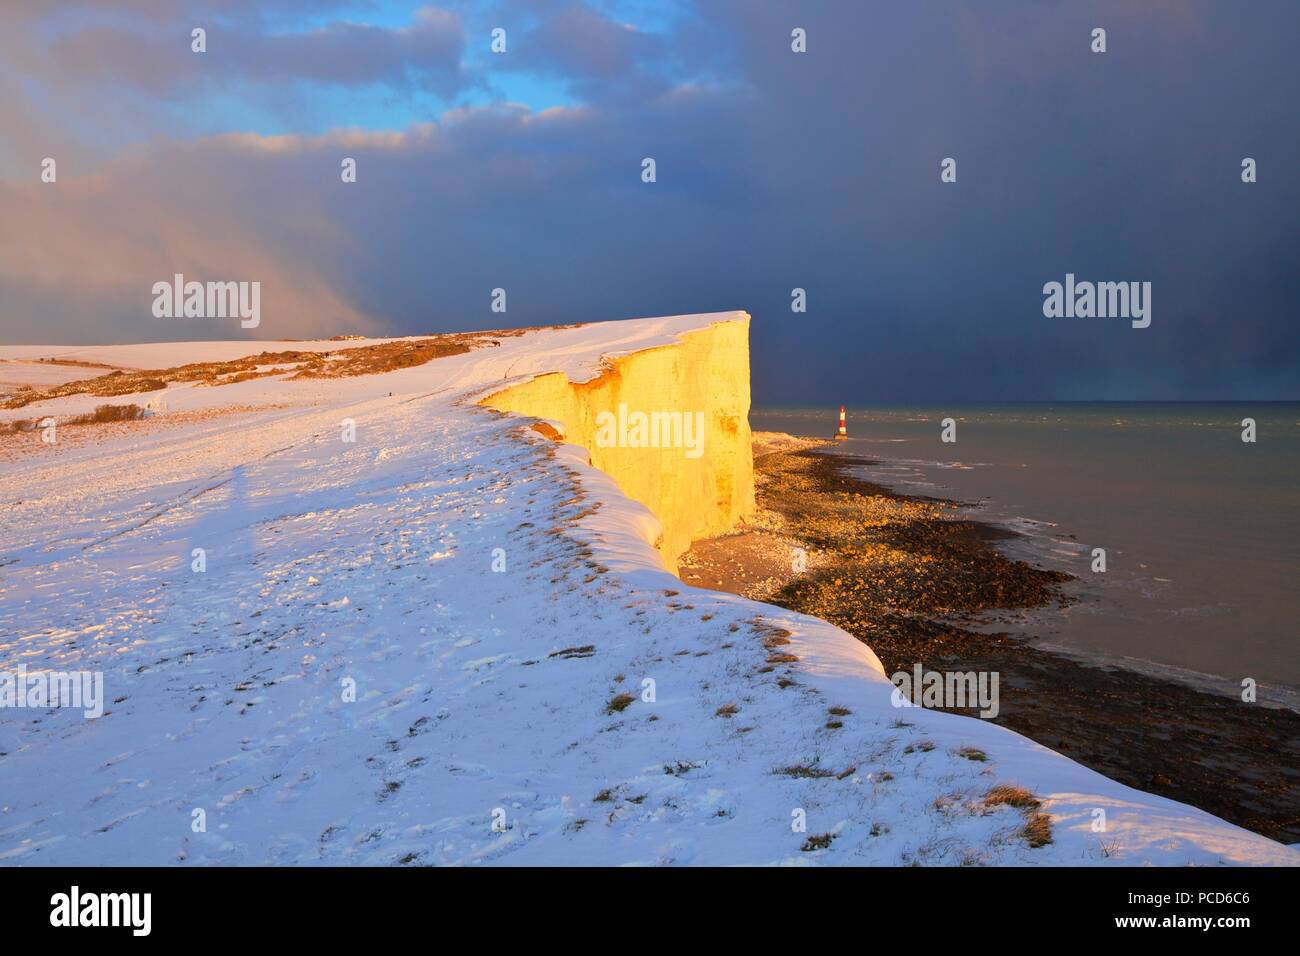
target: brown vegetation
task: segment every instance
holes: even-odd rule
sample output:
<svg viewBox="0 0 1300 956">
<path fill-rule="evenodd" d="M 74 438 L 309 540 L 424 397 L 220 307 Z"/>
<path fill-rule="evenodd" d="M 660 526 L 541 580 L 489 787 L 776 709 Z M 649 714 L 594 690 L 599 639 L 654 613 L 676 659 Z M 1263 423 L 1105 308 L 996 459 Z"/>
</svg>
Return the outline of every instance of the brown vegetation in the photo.
<svg viewBox="0 0 1300 956">
<path fill-rule="evenodd" d="M 829 847 L 834 838 L 834 834 L 823 834 L 815 836 L 809 836 L 801 848 L 803 852 L 810 852 L 824 849 Z"/>
<path fill-rule="evenodd" d="M 610 714 L 622 712 L 635 701 L 635 697 L 627 693 L 620 693 L 608 702 L 606 706 L 606 713 Z"/>
<path fill-rule="evenodd" d="M 115 366 L 105 363 L 93 362 L 81 360 L 50 357 L 36 358 L 36 362 L 44 364 L 86 368 L 115 368 Z"/>
<path fill-rule="evenodd" d="M 475 348 L 499 345 L 499 339 L 521 335 L 526 329 L 475 333 L 451 334 L 339 349 L 323 352 L 292 350 L 260 353 L 228 361 L 193 363 L 166 369 L 144 370 L 115 370 L 98 377 L 73 381 L 42 389 L 26 389 L 12 395 L 0 408 L 20 408 L 35 402 L 80 394 L 111 396 L 160 390 L 174 383 L 196 382 L 207 385 L 222 385 L 270 375 L 287 375 L 292 379 L 345 377 L 380 373 L 422 365 L 434 359 L 463 353 Z M 68 360 L 47 360 L 55 363 L 99 367 L 92 363 Z"/>
<path fill-rule="evenodd" d="M 799 778 L 824 778 L 837 776 L 834 772 L 829 770 L 801 765 L 794 765 L 777 771 L 778 774 Z"/>
<path fill-rule="evenodd" d="M 145 417 L 145 409 L 135 404 L 126 404 L 120 405 L 106 404 L 97 406 L 94 412 L 67 417 L 50 416 L 58 427 L 64 427 L 113 422 L 140 420 Z M 16 419 L 8 423 L 9 430 L 17 432 L 33 430 L 39 427 L 39 422 L 44 419 Z"/>
<path fill-rule="evenodd" d="M 1000 784 L 990 789 L 984 796 L 984 806 L 991 809 L 1001 806 L 1010 806 L 1025 813 L 1025 822 L 1019 833 L 1033 849 L 1052 843 L 1051 819 L 1048 815 L 1039 811 L 1042 802 L 1030 791 L 1022 787 L 1009 784 Z"/>
<path fill-rule="evenodd" d="M 1050 817 L 1042 813 L 1032 813 L 1026 822 L 1021 832 L 1031 848 L 1037 848 L 1048 844 L 1052 842 Z"/>
<path fill-rule="evenodd" d="M 984 801 L 985 806 L 992 807 L 1007 805 L 1024 810 L 1037 810 L 1041 805 L 1041 801 L 1030 791 L 1022 787 L 1009 784 L 999 784 L 991 789 L 985 794 Z"/>
</svg>

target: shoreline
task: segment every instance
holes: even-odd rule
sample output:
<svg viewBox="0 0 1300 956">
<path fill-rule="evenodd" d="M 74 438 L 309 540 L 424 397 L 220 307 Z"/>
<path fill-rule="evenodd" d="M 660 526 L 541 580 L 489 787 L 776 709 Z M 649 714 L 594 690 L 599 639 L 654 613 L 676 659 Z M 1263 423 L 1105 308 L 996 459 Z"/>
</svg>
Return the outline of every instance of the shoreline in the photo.
<svg viewBox="0 0 1300 956">
<path fill-rule="evenodd" d="M 993 720 L 1119 782 L 1201 808 L 1221 818 L 1287 844 L 1300 842 L 1300 797 L 1296 794 L 1300 764 L 1300 714 L 1218 695 L 1146 673 L 1037 646 L 1032 638 L 998 631 L 979 616 L 987 611 L 1020 612 L 1069 603 L 1066 573 L 1041 569 L 1003 555 L 994 545 L 1020 537 L 1013 530 L 968 516 L 960 502 L 900 493 L 853 476 L 852 467 L 872 460 L 826 452 L 829 441 L 755 432 L 755 470 L 759 510 L 754 520 L 735 533 L 698 542 L 682 558 L 680 574 L 686 584 L 739 594 L 828 620 L 870 646 L 890 674 L 919 664 L 929 669 L 989 671 L 1001 674 L 1001 711 Z"/>
</svg>

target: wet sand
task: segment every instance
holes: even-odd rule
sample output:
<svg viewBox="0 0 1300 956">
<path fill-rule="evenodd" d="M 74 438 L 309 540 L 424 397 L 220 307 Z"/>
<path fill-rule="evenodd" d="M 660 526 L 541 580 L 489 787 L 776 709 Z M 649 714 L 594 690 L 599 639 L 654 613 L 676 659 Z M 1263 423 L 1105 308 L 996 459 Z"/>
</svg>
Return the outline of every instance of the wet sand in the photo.
<svg viewBox="0 0 1300 956">
<path fill-rule="evenodd" d="M 697 543 L 679 563 L 685 583 L 744 595 L 829 620 L 871 646 L 889 674 L 921 664 L 931 670 L 994 671 L 1000 673 L 1000 712 L 994 720 L 1123 783 L 1205 809 L 1222 818 L 1285 843 L 1300 843 L 1300 713 L 1204 692 L 1125 669 L 1096 666 L 1035 647 L 1031 639 L 987 631 L 986 612 L 1021 613 L 1067 601 L 1060 586 L 1069 576 L 1008 559 L 994 545 L 1016 534 L 993 524 L 957 518 L 958 502 L 899 494 L 852 476 L 851 469 L 867 460 L 827 452 L 819 446 L 758 432 L 754 445 L 759 515 L 740 532 Z"/>
</svg>

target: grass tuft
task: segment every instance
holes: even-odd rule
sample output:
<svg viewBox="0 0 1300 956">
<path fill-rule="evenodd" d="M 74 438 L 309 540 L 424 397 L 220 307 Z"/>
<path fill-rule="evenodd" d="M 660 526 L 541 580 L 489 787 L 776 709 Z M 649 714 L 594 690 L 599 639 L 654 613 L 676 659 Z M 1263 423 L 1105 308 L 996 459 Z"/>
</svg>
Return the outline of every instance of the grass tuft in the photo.
<svg viewBox="0 0 1300 956">
<path fill-rule="evenodd" d="M 984 804 L 988 807 L 1007 805 L 1024 810 L 1037 810 L 1041 805 L 1041 801 L 1030 791 L 1025 788 L 1009 784 L 999 784 L 990 789 L 985 795 Z"/>
<path fill-rule="evenodd" d="M 623 711 L 635 701 L 635 697 L 627 693 L 620 693 L 609 701 L 606 706 L 605 713 L 610 714 L 619 713 Z"/>
<path fill-rule="evenodd" d="M 829 847 L 835 836 L 829 833 L 815 836 L 809 836 L 801 848 L 803 852 L 811 852 L 821 850 Z"/>
<path fill-rule="evenodd" d="M 1031 814 L 1021 832 L 1031 848 L 1037 848 L 1052 843 L 1051 821 L 1047 815 L 1039 812 Z"/>
<path fill-rule="evenodd" d="M 800 778 L 824 778 L 836 776 L 832 771 L 801 765 L 795 765 L 776 771 L 776 772 L 783 775 Z"/>
</svg>

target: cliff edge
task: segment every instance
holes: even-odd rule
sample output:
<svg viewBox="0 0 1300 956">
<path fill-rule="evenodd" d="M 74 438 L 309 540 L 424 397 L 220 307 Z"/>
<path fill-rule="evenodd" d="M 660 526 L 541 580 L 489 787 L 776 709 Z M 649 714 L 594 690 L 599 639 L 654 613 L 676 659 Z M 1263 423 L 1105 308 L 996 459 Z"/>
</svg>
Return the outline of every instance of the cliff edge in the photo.
<svg viewBox="0 0 1300 956">
<path fill-rule="evenodd" d="M 564 441 L 584 447 L 593 466 L 610 475 L 624 494 L 648 507 L 663 525 L 663 535 L 657 546 L 666 567 L 675 573 L 677 560 L 695 540 L 725 532 L 756 508 L 750 429 L 749 315 L 742 312 L 680 334 L 675 342 L 604 359 L 600 373 L 586 381 L 573 381 L 566 372 L 540 374 L 479 399 L 481 404 L 562 424 Z"/>
</svg>

